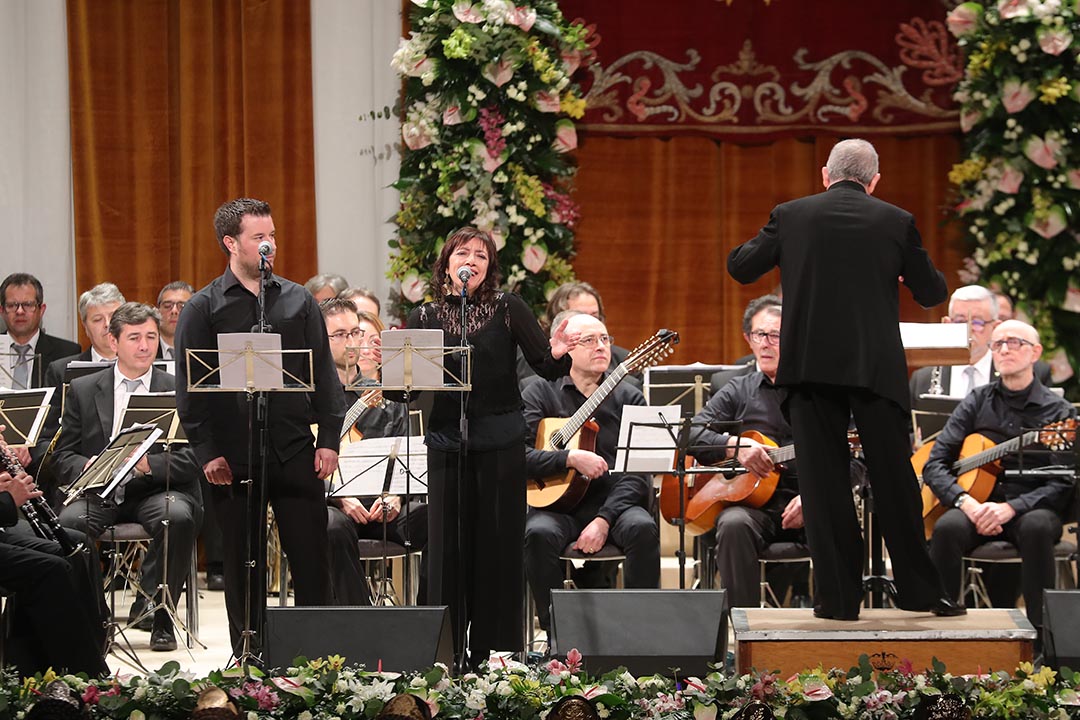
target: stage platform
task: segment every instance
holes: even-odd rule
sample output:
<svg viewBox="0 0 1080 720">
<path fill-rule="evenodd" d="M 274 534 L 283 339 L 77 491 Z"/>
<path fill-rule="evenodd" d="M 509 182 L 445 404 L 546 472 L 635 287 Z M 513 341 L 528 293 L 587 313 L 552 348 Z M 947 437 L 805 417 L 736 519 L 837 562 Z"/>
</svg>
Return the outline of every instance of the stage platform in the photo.
<svg viewBox="0 0 1080 720">
<path fill-rule="evenodd" d="M 779 670 L 782 678 L 820 664 L 825 668 L 838 667 L 846 670 L 857 664 L 860 655 L 866 654 L 876 669 L 893 669 L 908 659 L 917 673 L 930 666 L 936 656 L 955 675 L 1003 669 L 1013 671 L 1019 662 L 1031 660 L 1036 632 L 1022 611 L 1015 609 L 975 609 L 960 617 L 940 618 L 928 613 L 916 613 L 890 609 L 863 609 L 859 620 L 851 622 L 816 619 L 811 609 L 735 608 L 731 611 L 737 671 L 741 674 L 755 668 L 760 671 Z"/>
</svg>

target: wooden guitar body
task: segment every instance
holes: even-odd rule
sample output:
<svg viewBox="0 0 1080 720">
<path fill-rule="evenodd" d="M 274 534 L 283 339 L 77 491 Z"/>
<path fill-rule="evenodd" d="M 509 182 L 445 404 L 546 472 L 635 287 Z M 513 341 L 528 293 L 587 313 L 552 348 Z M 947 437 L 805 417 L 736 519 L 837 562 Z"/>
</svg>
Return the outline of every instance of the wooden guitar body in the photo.
<svg viewBox="0 0 1080 720">
<path fill-rule="evenodd" d="M 558 512 L 570 512 L 585 494 L 590 481 L 572 468 L 567 468 L 566 472 L 541 479 L 530 479 L 527 489 L 527 504 L 532 507 Z M 578 432 L 573 435 L 565 447 L 555 447 L 551 440 L 554 433 L 568 423 L 571 418 L 545 418 L 540 421 L 537 433 L 536 448 L 549 451 L 579 449 L 594 452 L 598 426 L 593 420 L 586 421 Z"/>
<path fill-rule="evenodd" d="M 989 498 L 1001 469 L 1001 462 L 994 461 L 960 474 L 957 478 L 957 483 L 974 499 L 979 502 L 984 502 Z M 928 540 L 932 534 L 935 523 L 949 508 L 943 506 L 928 484 L 924 482 L 921 489 L 923 505 L 923 518 L 925 535 Z M 973 434 L 966 437 L 961 448 L 958 460 L 964 460 L 994 447 L 995 443 L 985 436 L 978 434 Z M 932 448 L 935 443 L 932 441 L 920 447 L 910 459 L 916 474 L 921 481 L 923 469 L 929 457 Z"/>
</svg>

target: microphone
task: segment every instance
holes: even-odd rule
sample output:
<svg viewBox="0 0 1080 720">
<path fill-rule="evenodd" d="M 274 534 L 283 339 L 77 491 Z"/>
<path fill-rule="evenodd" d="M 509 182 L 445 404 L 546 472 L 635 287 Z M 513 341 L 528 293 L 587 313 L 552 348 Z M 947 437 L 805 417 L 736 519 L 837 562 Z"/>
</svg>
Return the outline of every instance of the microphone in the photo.
<svg viewBox="0 0 1080 720">
<path fill-rule="evenodd" d="M 457 273 L 457 278 L 461 281 L 463 285 L 467 283 L 470 278 L 474 275 L 474 271 L 467 266 L 462 266 Z"/>
<path fill-rule="evenodd" d="M 259 255 L 263 257 L 266 257 L 273 254 L 273 249 L 271 244 L 268 240 L 264 240 L 259 243 L 258 248 Z"/>
</svg>

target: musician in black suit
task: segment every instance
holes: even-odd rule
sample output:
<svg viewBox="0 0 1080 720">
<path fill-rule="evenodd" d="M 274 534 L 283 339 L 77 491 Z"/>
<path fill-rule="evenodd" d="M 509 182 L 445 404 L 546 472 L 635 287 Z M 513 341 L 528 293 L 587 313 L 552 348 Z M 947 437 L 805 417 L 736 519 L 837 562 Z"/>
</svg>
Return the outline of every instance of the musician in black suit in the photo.
<svg viewBox="0 0 1080 720">
<path fill-rule="evenodd" d="M 1021 559 L 1021 582 L 1027 616 L 1035 627 L 1042 627 L 1042 589 L 1054 587 L 1055 569 L 1053 550 L 1062 533 L 1063 523 L 1075 487 L 1071 478 L 1041 475 L 1036 471 L 1014 477 L 1000 476 L 985 503 L 971 496 L 959 483 L 951 465 L 958 460 L 966 437 L 977 433 L 998 444 L 1036 428 L 1077 415 L 1069 402 L 1051 393 L 1034 375 L 1034 365 L 1043 350 L 1036 329 L 1025 323 L 1010 319 L 994 328 L 990 345 L 1000 377 L 968 394 L 957 407 L 938 436 L 923 471 L 923 478 L 946 510 L 934 526 L 929 550 L 951 597 L 959 598 L 963 555 L 991 539 L 1006 539 L 1018 548 Z M 1072 464 L 1070 458 L 1038 448 L 1026 448 L 1022 466 L 1029 469 L 1041 466 Z M 1020 467 L 1020 459 L 1010 454 L 1001 460 L 1006 470 Z"/>
<path fill-rule="evenodd" d="M 43 387 L 45 368 L 53 361 L 79 352 L 79 346 L 74 342 L 47 334 L 40 328 L 46 309 L 42 284 L 35 276 L 27 273 L 12 273 L 0 283 L 0 305 L 11 341 L 12 367 L 5 368 L 12 376 L 11 388 L 18 389 Z M 20 354 L 26 357 L 21 360 L 17 359 Z"/>
<path fill-rule="evenodd" d="M 189 568 L 193 544 L 201 519 L 202 509 L 198 467 L 189 447 L 173 447 L 167 455 L 159 448 L 140 459 L 131 476 L 106 501 L 91 492 L 65 508 L 60 515 L 61 523 L 96 537 L 107 536 L 107 528 L 118 522 L 139 522 L 152 537 L 150 551 L 156 555 L 154 575 L 144 571 L 143 584 L 152 592 L 164 565 L 166 527 L 169 534 L 166 581 L 173 602 L 179 599 Z M 126 303 L 117 308 L 110 321 L 110 336 L 117 359 L 116 366 L 72 381 L 63 415 L 63 430 L 56 446 L 54 462 L 62 484 L 74 481 L 97 453 L 106 447 L 110 439 L 119 429 L 119 411 L 129 394 L 176 390 L 173 376 L 153 367 L 160 317 L 155 308 L 139 303 Z M 177 647 L 171 619 L 163 608 L 155 613 L 150 645 L 153 650 L 172 650 Z"/>
<path fill-rule="evenodd" d="M 103 627 L 94 610 L 97 603 L 92 593 L 100 594 L 100 586 L 94 588 L 79 580 L 77 567 L 64 558 L 58 544 L 33 536 L 0 530 L 0 588 L 9 598 L 10 621 L 5 624 L 4 633 L 10 628 L 5 661 L 16 666 L 24 678 L 51 667 L 57 671 L 85 672 L 92 677 L 106 677 L 109 671 L 102 654 Z M 0 471 L 0 528 L 11 528 L 19 521 L 18 509 L 33 497 L 41 496 L 32 478 L 24 473 L 14 477 L 6 471 Z M 79 533 L 72 533 L 75 542 L 86 541 Z"/>
<path fill-rule="evenodd" d="M 540 624 L 545 630 L 549 628 L 550 589 L 562 587 L 564 573 L 560 555 L 569 543 L 587 555 L 598 552 L 609 539 L 626 554 L 624 568 L 625 586 L 633 588 L 655 588 L 659 586 L 659 533 L 649 509 L 653 491 L 650 479 L 639 474 L 608 472 L 614 463 L 623 406 L 646 404 L 640 390 L 623 381 L 597 407 L 592 417 L 599 426 L 594 449 L 538 450 L 535 446 L 539 423 L 547 417 L 567 418 L 572 416 L 605 381 L 611 358 L 610 338 L 605 325 L 593 316 L 571 311 L 558 314 L 551 325 L 556 328 L 569 316 L 566 332 L 581 332 L 579 344 L 569 352 L 573 363 L 568 377 L 532 382 L 523 392 L 524 412 L 528 430 L 525 436 L 527 477 L 541 479 L 575 470 L 590 479 L 584 498 L 571 510 L 564 512 L 531 508 L 525 522 L 525 571 L 533 594 Z"/>
<path fill-rule="evenodd" d="M 116 356 L 110 341 L 110 321 L 113 313 L 126 300 L 114 283 L 104 282 L 81 294 L 78 303 L 78 310 L 82 324 L 91 342 L 91 347 L 80 353 L 55 360 L 46 367 L 45 385 L 61 389 L 68 363 L 72 361 L 89 361 L 102 362 L 115 360 Z M 59 407 L 58 401 L 54 399 L 54 404 Z"/>
<path fill-rule="evenodd" d="M 946 281 L 927 255 L 911 214 L 871 196 L 879 180 L 877 153 L 869 142 L 851 138 L 835 145 L 821 174 L 827 191 L 776 206 L 758 236 L 730 252 L 727 270 L 738 282 L 751 283 L 773 268 L 780 267 L 783 286 L 782 353 L 776 383 L 789 389 L 785 407 L 792 423 L 800 470 L 800 489 L 818 593 L 815 614 L 823 618 L 857 620 L 862 592 L 862 539 L 849 482 L 848 424 L 852 413 L 859 431 L 877 507 L 889 509 L 877 515 L 892 560 L 900 608 L 949 615 L 965 612 L 947 597 L 924 542 L 918 484 L 909 461 L 907 368 L 899 331 L 899 276 L 919 303 L 928 307 L 946 300 Z"/>
</svg>

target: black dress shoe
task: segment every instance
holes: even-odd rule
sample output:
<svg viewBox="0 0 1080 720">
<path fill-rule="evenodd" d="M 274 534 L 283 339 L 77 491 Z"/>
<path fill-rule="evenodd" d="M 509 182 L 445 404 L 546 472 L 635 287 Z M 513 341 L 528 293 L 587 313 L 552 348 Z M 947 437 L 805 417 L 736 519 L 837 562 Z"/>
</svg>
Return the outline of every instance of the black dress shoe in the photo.
<svg viewBox="0 0 1080 720">
<path fill-rule="evenodd" d="M 948 598 L 942 597 L 930 608 L 930 612 L 936 616 L 943 617 L 953 617 L 966 615 L 967 611 L 965 607 L 955 602 Z"/>
<path fill-rule="evenodd" d="M 177 642 L 173 630 L 165 627 L 155 627 L 151 633 L 150 644 L 151 651 L 172 651 L 177 649 Z"/>
<path fill-rule="evenodd" d="M 815 607 L 813 611 L 814 618 L 844 621 L 855 621 L 859 620 L 858 614 L 852 615 L 835 615 L 829 614 L 819 608 Z"/>
</svg>

